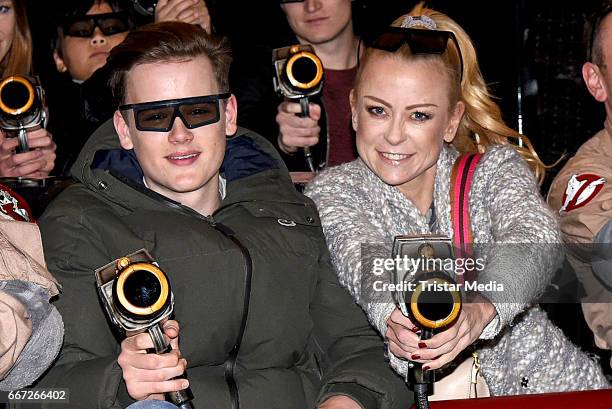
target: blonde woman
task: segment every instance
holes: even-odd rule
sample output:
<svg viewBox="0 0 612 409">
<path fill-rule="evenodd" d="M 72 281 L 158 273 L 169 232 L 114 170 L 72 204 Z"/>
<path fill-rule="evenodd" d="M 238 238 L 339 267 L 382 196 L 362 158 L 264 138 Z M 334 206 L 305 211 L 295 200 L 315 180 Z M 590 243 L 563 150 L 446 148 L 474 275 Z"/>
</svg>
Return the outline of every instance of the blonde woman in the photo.
<svg viewBox="0 0 612 409">
<path fill-rule="evenodd" d="M 446 15 L 419 6 L 409 15 L 400 17 L 366 52 L 350 97 L 353 124 L 359 156 L 357 160 L 321 173 L 305 191 L 317 204 L 332 257 L 341 281 L 350 291 L 389 345 L 391 364 L 400 373 L 406 373 L 408 359 L 420 363 L 424 370 L 440 368 L 452 361 L 470 345 L 477 343 L 482 364 L 482 371 L 492 395 L 499 395 L 601 388 L 607 385 L 599 367 L 567 340 L 540 309 L 533 306 L 560 262 L 559 233 L 555 218 L 540 196 L 537 180 L 542 178 L 545 168 L 527 139 L 504 124 L 498 107 L 491 98 L 479 69 L 473 44 L 463 29 Z M 480 151 L 483 155 L 475 170 L 469 195 L 469 212 L 476 255 L 487 262 L 477 278 L 480 283 L 497 282 L 504 290 L 479 293 L 475 302 L 466 303 L 454 325 L 425 341 L 420 339 L 417 326 L 396 307 L 391 293 L 375 291 L 373 283 L 378 278 L 364 268 L 368 257 L 388 257 L 394 236 L 408 234 L 435 234 L 453 237 L 450 200 L 451 170 L 458 155 Z M 362 244 L 386 243 L 386 254 L 364 254 Z"/>
</svg>

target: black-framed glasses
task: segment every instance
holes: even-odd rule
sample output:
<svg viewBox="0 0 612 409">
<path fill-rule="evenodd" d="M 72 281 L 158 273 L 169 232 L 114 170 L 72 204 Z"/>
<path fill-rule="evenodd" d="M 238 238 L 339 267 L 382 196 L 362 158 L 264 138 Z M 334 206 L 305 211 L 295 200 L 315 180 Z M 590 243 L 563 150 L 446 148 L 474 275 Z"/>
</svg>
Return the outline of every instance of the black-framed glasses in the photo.
<svg viewBox="0 0 612 409">
<path fill-rule="evenodd" d="M 188 129 L 192 129 L 218 122 L 220 118 L 220 107 L 219 100 L 230 98 L 231 93 L 223 93 L 221 94 L 175 99 L 165 100 L 134 104 L 128 104 L 119 106 L 119 111 L 126 111 L 130 109 L 134 111 L 135 125 L 138 130 L 143 131 L 167 132 L 171 130 L 176 117 L 179 117 Z"/>
<path fill-rule="evenodd" d="M 109 36 L 129 31 L 132 27 L 132 22 L 127 12 L 121 11 L 122 12 L 105 13 L 101 14 L 85 15 L 70 18 L 63 22 L 62 27 L 64 35 L 75 37 L 88 38 L 92 36 L 97 26 L 104 35 Z"/>
<path fill-rule="evenodd" d="M 392 52 L 396 52 L 403 44 L 408 44 L 413 54 L 443 54 L 447 48 L 449 39 L 453 40 L 457 49 L 460 62 L 460 73 L 462 78 L 463 72 L 463 62 L 461 50 L 457 40 L 453 32 L 449 31 L 429 29 L 421 29 L 401 27 L 387 27 L 383 33 L 381 34 L 372 42 L 371 47 L 385 51 Z"/>
</svg>

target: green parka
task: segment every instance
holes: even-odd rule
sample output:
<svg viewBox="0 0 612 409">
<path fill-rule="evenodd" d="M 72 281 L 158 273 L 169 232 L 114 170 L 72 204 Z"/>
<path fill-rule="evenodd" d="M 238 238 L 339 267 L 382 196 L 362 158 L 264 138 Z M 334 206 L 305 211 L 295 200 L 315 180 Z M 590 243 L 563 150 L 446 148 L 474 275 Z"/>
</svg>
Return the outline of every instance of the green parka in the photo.
<svg viewBox="0 0 612 409">
<path fill-rule="evenodd" d="M 410 407 L 410 392 L 384 361 L 382 341 L 368 324 L 363 313 L 339 283 L 330 262 L 316 209 L 311 200 L 296 192 L 275 149 L 261 137 L 241 128 L 228 142 L 222 170 L 228 187 L 220 208 L 210 217 L 205 217 L 144 187 L 140 168 L 134 154 L 121 150 L 112 123 L 107 121 L 88 141 L 71 172 L 79 182 L 65 190 L 47 209 L 40 221 L 46 259 L 49 269 L 64 287 L 56 305 L 65 321 L 65 341 L 59 360 L 36 387 L 69 387 L 71 408 L 122 408 L 133 402 L 127 393 L 117 361 L 122 336 L 115 332 L 104 314 L 94 283 L 93 270 L 123 256 L 145 247 L 169 277 L 175 297 L 175 318 L 181 323 L 180 349 L 188 364 L 187 372 L 197 409 L 230 409 L 239 404 L 242 409 L 311 409 L 331 395 L 349 395 L 365 408 L 385 409 Z M 237 349 L 234 360 L 230 351 Z"/>
</svg>

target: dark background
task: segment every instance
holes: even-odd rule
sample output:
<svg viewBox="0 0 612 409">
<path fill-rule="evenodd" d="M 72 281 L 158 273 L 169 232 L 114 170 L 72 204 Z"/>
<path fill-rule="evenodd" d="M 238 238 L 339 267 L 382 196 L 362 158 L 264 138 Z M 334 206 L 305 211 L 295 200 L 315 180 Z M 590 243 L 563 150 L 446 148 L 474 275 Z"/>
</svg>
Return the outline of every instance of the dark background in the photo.
<svg viewBox="0 0 612 409">
<path fill-rule="evenodd" d="M 585 59 L 588 40 L 588 18 L 598 6 L 607 0 L 586 0 L 569 2 L 548 0 L 496 0 L 440 0 L 427 2 L 430 6 L 448 14 L 462 25 L 471 36 L 477 49 L 483 74 L 499 104 L 507 123 L 519 131 L 519 113 L 522 120 L 522 132 L 531 138 L 539 154 L 546 163 L 552 164 L 566 153 L 574 153 L 577 147 L 603 126 L 604 109 L 591 98 L 582 81 L 580 70 Z M 207 0 L 216 31 L 230 37 L 236 54 L 253 43 L 266 42 L 275 37 L 288 35 L 290 30 L 276 0 Z M 56 77 L 49 46 L 50 34 L 53 30 L 53 17 L 62 1 L 28 0 L 35 46 L 35 69 L 45 83 L 52 83 Z M 400 15 L 410 10 L 417 1 L 358 0 L 353 3 L 356 31 L 369 38 Z M 542 190 L 546 192 L 554 174 L 562 167 L 561 163 L 550 170 Z M 519 103 L 519 89 L 522 97 Z"/>
</svg>

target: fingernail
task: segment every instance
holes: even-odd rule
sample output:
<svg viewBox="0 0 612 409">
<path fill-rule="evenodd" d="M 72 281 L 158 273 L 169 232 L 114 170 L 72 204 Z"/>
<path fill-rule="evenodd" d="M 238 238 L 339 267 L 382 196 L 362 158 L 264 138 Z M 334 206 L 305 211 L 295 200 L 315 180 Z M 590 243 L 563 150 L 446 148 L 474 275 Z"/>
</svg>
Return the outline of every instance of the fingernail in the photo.
<svg viewBox="0 0 612 409">
<path fill-rule="evenodd" d="M 183 381 L 181 385 L 181 389 L 185 389 L 189 387 L 189 385 L 188 381 Z"/>
<path fill-rule="evenodd" d="M 412 328 L 412 332 L 420 332 L 420 329 L 419 328 L 415 326 L 415 327 Z"/>
<path fill-rule="evenodd" d="M 423 371 L 427 371 L 431 368 L 428 366 L 423 366 L 422 369 Z"/>
<path fill-rule="evenodd" d="M 420 355 L 414 354 L 412 356 L 411 354 L 411 359 L 414 360 L 420 359 Z"/>
<path fill-rule="evenodd" d="M 427 348 L 427 345 L 423 342 L 419 342 L 418 345 L 419 348 Z"/>
</svg>

